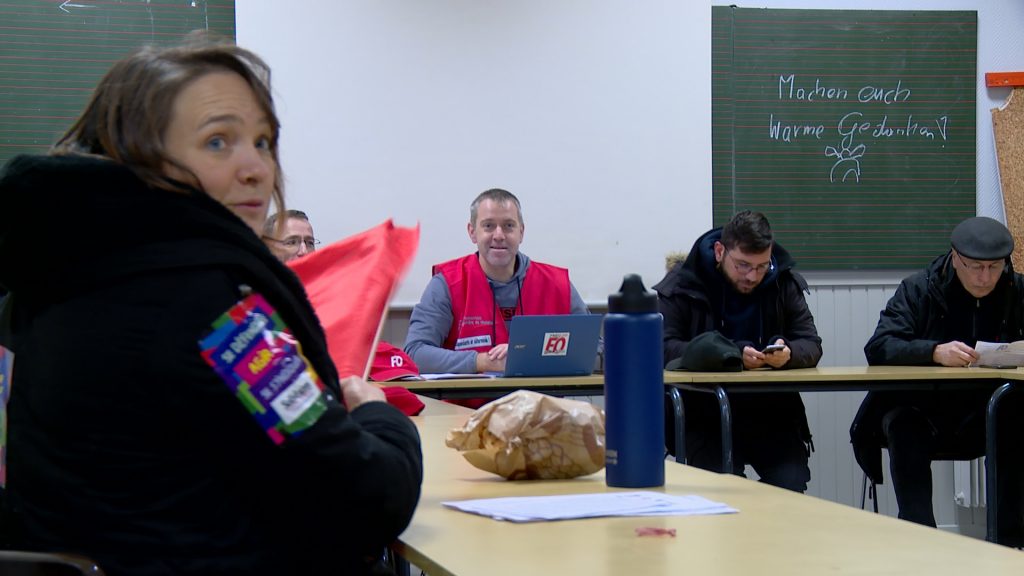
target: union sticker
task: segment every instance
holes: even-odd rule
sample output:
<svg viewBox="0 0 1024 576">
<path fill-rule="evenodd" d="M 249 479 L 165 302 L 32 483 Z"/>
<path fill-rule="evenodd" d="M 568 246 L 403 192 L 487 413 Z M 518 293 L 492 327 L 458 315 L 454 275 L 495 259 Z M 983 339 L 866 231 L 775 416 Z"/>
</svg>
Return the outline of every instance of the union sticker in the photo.
<svg viewBox="0 0 1024 576">
<path fill-rule="evenodd" d="M 327 410 L 323 385 L 315 371 L 301 352 L 301 348 L 278 314 L 261 295 L 253 293 L 234 305 L 213 323 L 209 333 L 199 341 L 201 355 L 276 444 L 280 444 L 290 437 L 299 435 L 314 424 Z"/>
</svg>

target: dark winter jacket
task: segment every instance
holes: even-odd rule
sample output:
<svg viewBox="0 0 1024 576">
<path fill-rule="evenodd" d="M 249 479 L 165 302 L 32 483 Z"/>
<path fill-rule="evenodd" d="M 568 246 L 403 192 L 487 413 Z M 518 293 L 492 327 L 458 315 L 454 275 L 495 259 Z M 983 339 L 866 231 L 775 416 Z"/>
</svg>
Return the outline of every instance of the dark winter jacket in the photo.
<svg viewBox="0 0 1024 576">
<path fill-rule="evenodd" d="M 681 356 L 692 339 L 701 333 L 722 329 L 724 300 L 731 297 L 734 290 L 715 265 L 713 245 L 721 236 L 721 227 L 710 231 L 697 240 L 685 261 L 673 267 L 665 277 L 653 287 L 659 296 L 659 309 L 664 317 L 664 358 L 666 363 Z M 772 268 L 752 294 L 758 301 L 758 333 L 733 339 L 741 353 L 745 345 L 759 349 L 781 337 L 791 349 L 791 359 L 783 368 L 804 368 L 816 366 L 822 355 L 821 341 L 805 299 L 806 281 L 792 269 L 793 260 L 784 248 L 775 243 L 772 250 Z M 806 441 L 810 437 L 803 406 L 798 393 L 758 394 L 758 400 L 784 416 L 788 414 L 800 419 Z"/>
<path fill-rule="evenodd" d="M 659 308 L 664 317 L 664 356 L 666 363 L 681 356 L 687 345 L 696 335 L 712 330 L 721 330 L 723 322 L 721 304 L 732 289 L 714 264 L 713 245 L 721 236 L 721 228 L 716 228 L 699 238 L 685 261 L 675 266 L 654 288 L 659 294 Z M 793 354 L 784 368 L 803 368 L 816 366 L 822 355 L 821 339 L 818 335 L 804 296 L 807 286 L 806 281 L 794 271 L 792 258 L 784 248 L 775 243 L 772 252 L 772 268 L 753 294 L 760 300 L 760 330 L 743 338 L 733 338 L 740 350 L 746 345 L 760 349 L 782 337 Z"/>
<path fill-rule="evenodd" d="M 983 299 L 973 298 L 963 289 L 952 266 L 950 252 L 935 259 L 926 269 L 903 280 L 881 314 L 875 332 L 863 349 L 869 365 L 935 365 L 932 355 L 937 344 L 958 340 L 974 347 L 979 340 L 993 342 L 1010 342 L 1024 338 L 1024 276 L 1015 273 L 1008 261 L 1003 275 L 994 291 Z M 865 398 L 852 424 L 850 432 L 857 461 L 874 482 L 882 483 L 881 447 L 884 443 L 881 428 L 882 417 L 896 406 L 922 397 L 921 393 L 871 392 Z M 981 395 L 980 403 L 991 393 L 987 389 L 967 394 Z M 970 401 L 962 403 L 965 411 L 979 403 Z"/>
<path fill-rule="evenodd" d="M 190 194 L 149 189 L 127 168 L 102 159 L 83 157 L 19 157 L 8 164 L 0 184 L 0 283 L 10 294 L 7 343 L 15 352 L 14 378 L 9 406 L 6 508 L 2 524 L 9 546 L 34 550 L 75 552 L 91 556 L 111 575 L 254 574 L 356 574 L 407 526 L 418 499 L 422 473 L 419 439 L 413 423 L 385 402 L 367 403 L 350 412 L 341 405 L 337 375 L 327 353 L 325 336 L 297 278 L 274 258 L 250 228 L 217 202 L 197 190 Z M 276 445 L 201 356 L 197 342 L 215 320 L 240 299 L 242 284 L 265 297 L 291 331 L 326 388 L 327 411 L 303 433 Z"/>
</svg>

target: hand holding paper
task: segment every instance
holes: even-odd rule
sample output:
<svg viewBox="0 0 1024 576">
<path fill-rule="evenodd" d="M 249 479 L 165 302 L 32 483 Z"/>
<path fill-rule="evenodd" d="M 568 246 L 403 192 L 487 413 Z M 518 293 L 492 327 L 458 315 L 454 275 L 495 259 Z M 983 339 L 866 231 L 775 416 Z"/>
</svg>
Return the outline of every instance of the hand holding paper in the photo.
<svg viewBox="0 0 1024 576">
<path fill-rule="evenodd" d="M 1024 366 L 1024 341 L 1016 341 L 1012 343 L 995 343 L 978 341 L 975 350 L 980 356 L 975 363 L 975 365 L 987 367 L 1017 367 Z"/>
</svg>

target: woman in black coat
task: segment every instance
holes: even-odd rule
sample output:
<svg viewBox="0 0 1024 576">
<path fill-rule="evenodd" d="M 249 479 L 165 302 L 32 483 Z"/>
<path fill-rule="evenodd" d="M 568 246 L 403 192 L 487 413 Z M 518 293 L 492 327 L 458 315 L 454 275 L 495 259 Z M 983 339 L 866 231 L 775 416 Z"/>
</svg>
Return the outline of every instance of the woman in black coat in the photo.
<svg viewBox="0 0 1024 576">
<path fill-rule="evenodd" d="M 117 63 L 100 83 L 82 116 L 48 156 L 15 158 L 0 177 L 0 287 L 10 293 L 1 333 L 17 359 L 8 411 L 7 481 L 3 527 L 8 546 L 31 550 L 77 552 L 94 558 L 108 574 L 343 574 L 369 571 L 389 543 L 407 526 L 419 497 L 422 469 L 418 435 L 410 420 L 385 402 L 382 390 L 355 377 L 340 381 L 327 353 L 324 334 L 297 278 L 274 258 L 257 236 L 271 202 L 284 209 L 277 149 L 278 124 L 270 94 L 268 69 L 258 57 L 235 46 L 205 45 L 138 52 Z"/>
</svg>

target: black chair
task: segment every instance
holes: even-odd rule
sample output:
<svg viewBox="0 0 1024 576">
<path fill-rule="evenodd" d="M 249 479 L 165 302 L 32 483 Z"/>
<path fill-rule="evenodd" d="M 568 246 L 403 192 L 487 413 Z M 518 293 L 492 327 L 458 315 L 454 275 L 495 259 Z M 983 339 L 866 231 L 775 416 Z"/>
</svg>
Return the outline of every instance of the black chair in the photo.
<svg viewBox="0 0 1024 576">
<path fill-rule="evenodd" d="M 985 482 L 986 508 L 986 540 L 990 542 L 1005 543 L 999 532 L 999 497 L 997 480 L 1000 468 L 997 456 L 997 438 L 1001 423 L 1008 416 L 1001 416 L 999 408 L 1007 396 L 1015 393 L 1021 386 L 1015 382 L 1007 382 L 996 389 L 988 400 L 985 417 L 985 444 L 984 451 L 959 449 L 943 446 L 933 460 L 971 460 L 983 455 L 987 455 L 985 464 L 986 474 Z M 873 482 L 870 490 L 867 485 L 870 479 L 869 466 L 861 458 L 870 453 L 871 437 L 858 430 L 858 422 L 867 403 L 861 405 L 851 431 L 851 438 L 858 463 L 865 472 L 865 477 L 862 484 L 862 499 L 861 508 L 865 507 L 865 499 L 869 492 L 874 502 L 874 509 L 877 513 L 877 493 Z M 858 448 L 858 441 L 864 443 L 864 449 Z M 885 448 L 884 441 L 880 441 L 881 449 Z M 1018 542 L 1013 546 L 1022 547 Z"/>
<path fill-rule="evenodd" d="M 46 553 L 0 550 L 0 574 L 7 576 L 104 576 L 103 572 L 96 563 L 89 559 L 79 555 L 59 553 Z"/>
<path fill-rule="evenodd" d="M 685 437 L 685 417 L 682 399 L 679 389 L 673 386 L 666 386 L 666 420 L 665 424 L 666 444 L 666 451 L 668 455 L 674 456 L 676 463 L 687 464 Z"/>
<path fill-rule="evenodd" d="M 984 448 L 980 450 L 955 450 L 941 451 L 937 453 L 932 457 L 932 461 L 970 461 L 985 456 Z M 877 484 L 871 480 L 866 472 L 863 475 L 861 509 L 865 509 L 866 503 L 866 499 L 871 498 L 873 505 L 873 511 L 878 513 L 877 490 Z M 887 448 L 883 447 L 880 449 L 884 450 Z"/>
</svg>

